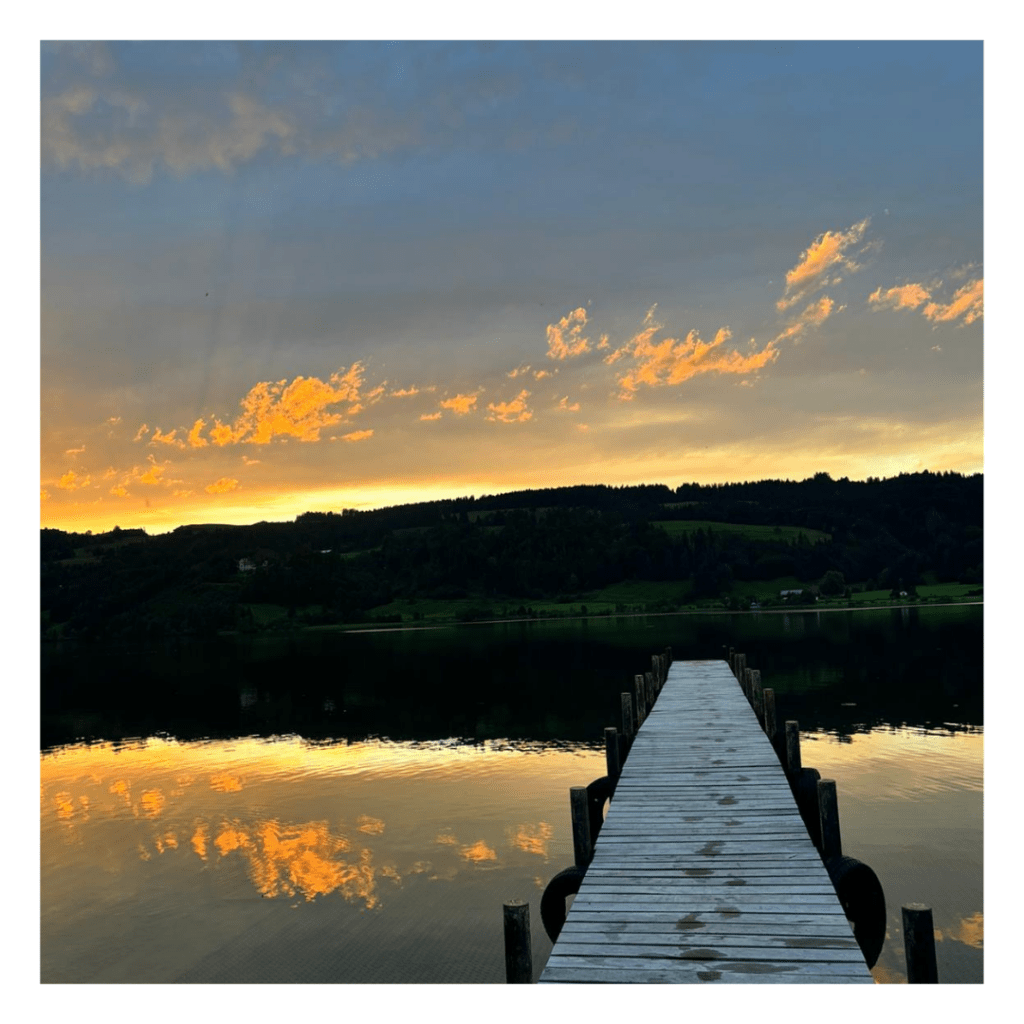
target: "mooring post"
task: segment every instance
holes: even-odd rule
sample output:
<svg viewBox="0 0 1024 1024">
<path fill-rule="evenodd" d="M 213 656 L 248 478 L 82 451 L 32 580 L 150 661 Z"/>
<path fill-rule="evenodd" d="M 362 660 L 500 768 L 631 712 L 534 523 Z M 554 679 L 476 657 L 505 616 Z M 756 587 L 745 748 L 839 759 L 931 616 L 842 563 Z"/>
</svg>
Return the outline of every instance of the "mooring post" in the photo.
<svg viewBox="0 0 1024 1024">
<path fill-rule="evenodd" d="M 736 673 L 737 679 L 742 689 L 746 692 L 744 686 L 745 677 L 744 676 L 746 665 L 746 655 L 742 653 L 736 654 Z"/>
<path fill-rule="evenodd" d="M 652 676 L 656 687 L 660 684 L 661 674 L 660 655 L 655 654 L 651 656 Z"/>
<path fill-rule="evenodd" d="M 821 839 L 821 855 L 824 860 L 842 856 L 840 826 L 837 799 L 836 782 L 831 779 L 818 779 L 817 784 L 818 807 Z"/>
<path fill-rule="evenodd" d="M 648 715 L 653 707 L 656 694 L 655 687 L 655 678 L 653 672 L 648 672 L 644 674 L 645 682 L 645 690 L 647 709 Z"/>
<path fill-rule="evenodd" d="M 727 660 L 731 671 L 735 674 L 735 649 L 731 645 L 728 649 Z"/>
<path fill-rule="evenodd" d="M 571 787 L 570 792 L 571 817 L 574 847 L 575 866 L 586 869 L 591 859 L 592 853 L 589 817 L 588 795 L 586 787 Z"/>
<path fill-rule="evenodd" d="M 908 984 L 935 984 L 938 982 L 933 921 L 931 908 L 923 904 L 911 903 L 902 906 L 902 917 Z"/>
<path fill-rule="evenodd" d="M 631 743 L 634 731 L 633 720 L 633 702 L 632 695 L 627 692 L 622 692 L 621 698 L 622 734 L 625 739 L 627 747 Z"/>
<path fill-rule="evenodd" d="M 785 724 L 786 757 L 787 771 L 790 775 L 798 775 L 802 769 L 801 760 L 799 730 L 799 722 L 788 719 Z"/>
<path fill-rule="evenodd" d="M 753 706 L 752 679 L 753 670 L 747 666 L 744 670 L 743 688 L 744 693 L 747 698 L 749 703 Z"/>
<path fill-rule="evenodd" d="M 637 725 L 637 730 L 646 718 L 646 706 L 644 692 L 644 680 L 642 675 L 636 674 L 634 677 L 634 689 L 636 698 L 637 716 Z"/>
<path fill-rule="evenodd" d="M 664 653 L 666 657 L 667 665 L 670 668 L 672 661 L 672 650 L 671 646 L 665 647 Z"/>
<path fill-rule="evenodd" d="M 521 900 L 514 899 L 504 902 L 504 939 L 505 945 L 506 979 L 508 984 L 531 984 L 533 977 L 532 951 L 531 946 L 529 904 Z"/>
<path fill-rule="evenodd" d="M 751 670 L 751 693 L 752 701 L 756 716 L 758 720 L 763 726 L 764 722 L 764 696 L 762 687 L 760 670 Z"/>
<path fill-rule="evenodd" d="M 605 738 L 607 777 L 614 784 L 618 779 L 621 769 L 619 753 L 618 731 L 613 727 L 606 727 L 604 731 Z"/>
<path fill-rule="evenodd" d="M 777 746 L 777 739 L 776 732 L 777 730 L 776 719 L 775 696 L 773 688 L 767 688 L 763 690 L 764 710 L 764 730 L 774 748 Z"/>
</svg>

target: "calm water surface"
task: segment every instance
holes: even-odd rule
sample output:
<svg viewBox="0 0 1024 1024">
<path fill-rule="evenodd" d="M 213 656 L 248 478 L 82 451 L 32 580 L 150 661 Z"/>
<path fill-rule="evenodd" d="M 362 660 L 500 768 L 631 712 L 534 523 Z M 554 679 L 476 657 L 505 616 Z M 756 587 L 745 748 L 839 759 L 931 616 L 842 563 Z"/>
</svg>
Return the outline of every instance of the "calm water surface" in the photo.
<svg viewBox="0 0 1024 1024">
<path fill-rule="evenodd" d="M 906 901 L 933 906 L 940 982 L 983 981 L 982 678 L 981 607 L 823 614 L 693 616 L 459 627 L 445 630 L 346 635 L 328 633 L 118 650 L 48 646 L 43 653 L 41 789 L 41 974 L 43 982 L 504 982 L 501 903 L 512 897 L 530 901 L 536 974 L 551 950 L 537 911 L 543 886 L 573 859 L 567 790 L 605 774 L 600 730 L 617 722 L 618 695 L 655 652 L 670 644 L 677 659 L 719 657 L 723 642 L 743 650 L 778 694 L 780 716 L 801 721 L 804 764 L 837 781 L 844 852 L 870 864 L 884 885 L 890 932 L 874 973 L 877 982 L 905 982 L 899 908 Z"/>
</svg>

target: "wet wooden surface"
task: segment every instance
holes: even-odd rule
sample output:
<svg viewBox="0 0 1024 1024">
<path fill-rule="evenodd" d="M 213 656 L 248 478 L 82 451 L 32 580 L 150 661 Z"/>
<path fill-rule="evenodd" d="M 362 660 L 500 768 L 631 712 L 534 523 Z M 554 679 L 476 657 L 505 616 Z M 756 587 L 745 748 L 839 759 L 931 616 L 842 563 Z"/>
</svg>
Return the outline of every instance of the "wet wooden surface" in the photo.
<svg viewBox="0 0 1024 1024">
<path fill-rule="evenodd" d="M 676 662 L 630 750 L 585 878 L 541 976 L 540 983 L 874 983 L 821 860 L 808 835 L 779 761 L 726 661 Z"/>
</svg>

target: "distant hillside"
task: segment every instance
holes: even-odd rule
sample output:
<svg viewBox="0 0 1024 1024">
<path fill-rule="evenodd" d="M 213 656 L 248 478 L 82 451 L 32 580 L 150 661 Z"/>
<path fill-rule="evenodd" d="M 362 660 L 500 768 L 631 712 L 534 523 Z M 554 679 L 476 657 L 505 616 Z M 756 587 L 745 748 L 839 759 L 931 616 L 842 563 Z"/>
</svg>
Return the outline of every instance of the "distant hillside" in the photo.
<svg viewBox="0 0 1024 1024">
<path fill-rule="evenodd" d="M 97 535 L 41 530 L 43 636 L 103 637 L 209 633 L 218 630 L 405 620 L 434 616 L 437 602 L 461 618 L 507 613 L 537 614 L 537 607 L 576 602 L 611 611 L 627 605 L 609 596 L 633 592 L 650 598 L 628 606 L 668 608 L 707 600 L 742 606 L 753 598 L 769 600 L 780 590 L 824 586 L 820 596 L 842 596 L 848 587 L 896 593 L 919 584 L 981 586 L 983 556 L 983 477 L 924 473 L 858 482 L 819 474 L 803 482 L 775 481 L 714 485 L 574 486 L 419 503 L 363 512 L 307 513 L 288 523 L 186 526 L 152 538 L 142 530 L 119 530 Z"/>
</svg>

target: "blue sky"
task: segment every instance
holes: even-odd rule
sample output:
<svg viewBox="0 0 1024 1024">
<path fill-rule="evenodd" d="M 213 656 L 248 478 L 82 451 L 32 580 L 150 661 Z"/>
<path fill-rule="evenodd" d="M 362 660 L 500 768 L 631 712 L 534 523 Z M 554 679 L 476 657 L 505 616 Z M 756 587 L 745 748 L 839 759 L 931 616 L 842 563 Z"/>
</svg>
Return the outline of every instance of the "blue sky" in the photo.
<svg viewBox="0 0 1024 1024">
<path fill-rule="evenodd" d="M 982 42 L 611 42 L 199 43 L 43 43 L 41 50 L 41 486 L 43 522 L 85 528 L 290 518 L 299 512 L 563 483 L 802 478 L 821 470 L 853 478 L 924 469 L 981 470 L 984 307 Z"/>
</svg>

